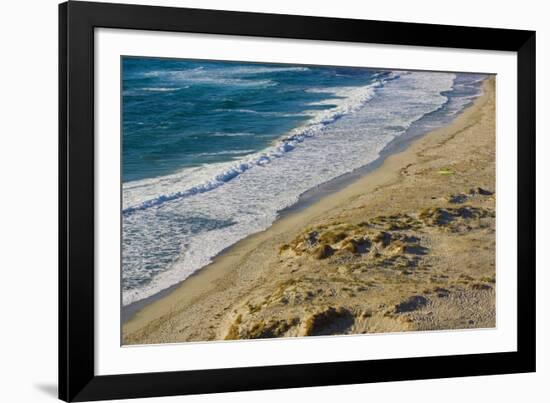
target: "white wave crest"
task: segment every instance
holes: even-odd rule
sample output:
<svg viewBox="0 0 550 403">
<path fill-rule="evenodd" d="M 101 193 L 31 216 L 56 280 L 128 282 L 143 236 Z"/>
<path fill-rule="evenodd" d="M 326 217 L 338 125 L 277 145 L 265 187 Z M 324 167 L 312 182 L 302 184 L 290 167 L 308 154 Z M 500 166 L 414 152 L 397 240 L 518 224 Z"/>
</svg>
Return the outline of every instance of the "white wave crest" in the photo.
<svg viewBox="0 0 550 403">
<path fill-rule="evenodd" d="M 239 161 L 227 169 L 218 173 L 207 181 L 193 185 L 186 189 L 168 194 L 161 194 L 151 199 L 141 201 L 135 204 L 124 204 L 123 214 L 129 214 L 142 210 L 158 206 L 164 203 L 214 190 L 255 166 L 263 166 L 291 151 L 303 141 L 320 133 L 325 126 L 345 115 L 353 112 L 361 107 L 374 96 L 376 88 L 383 84 L 377 81 L 377 83 L 359 87 L 347 87 L 329 88 L 324 91 L 339 97 L 336 106 L 328 110 L 312 111 L 315 115 L 304 124 L 290 131 L 288 135 L 277 142 L 271 147 L 261 152 L 250 155 L 248 159 Z M 238 151 L 228 151 L 224 154 L 239 153 L 245 153 Z"/>
<path fill-rule="evenodd" d="M 209 136 L 214 137 L 239 137 L 252 136 L 256 135 L 254 133 L 246 132 L 219 132 L 215 133 L 209 134 Z"/>
<path fill-rule="evenodd" d="M 211 69 L 205 69 L 203 66 L 191 69 L 151 71 L 143 74 L 143 77 L 151 77 L 158 78 L 173 83 L 183 83 L 189 86 L 200 84 L 205 85 L 231 85 L 249 87 L 266 87 L 278 85 L 277 83 L 268 79 L 243 79 L 234 74 L 228 73 L 226 69 L 221 70 Z"/>
</svg>

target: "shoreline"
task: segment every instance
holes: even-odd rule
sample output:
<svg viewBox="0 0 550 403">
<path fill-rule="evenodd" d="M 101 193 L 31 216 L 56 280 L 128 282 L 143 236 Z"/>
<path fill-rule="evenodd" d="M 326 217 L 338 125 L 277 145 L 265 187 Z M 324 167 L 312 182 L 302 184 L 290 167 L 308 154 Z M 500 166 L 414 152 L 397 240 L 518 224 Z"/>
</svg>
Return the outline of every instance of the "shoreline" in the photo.
<svg viewBox="0 0 550 403">
<path fill-rule="evenodd" d="M 251 284 L 258 280 L 264 270 L 250 270 L 250 256 L 255 253 L 261 255 L 260 249 L 264 249 L 269 257 L 268 261 L 273 261 L 273 246 L 289 241 L 312 223 L 323 219 L 329 212 L 331 216 L 342 211 L 342 207 L 351 204 L 365 195 L 374 193 L 399 181 L 403 169 L 416 163 L 421 153 L 427 148 L 433 147 L 437 148 L 442 139 L 453 136 L 471 125 L 471 121 L 490 100 L 494 103 L 494 79 L 490 78 L 483 83 L 484 91 L 475 101 L 447 125 L 435 130 L 400 141 L 393 145 L 396 149 L 382 152 L 380 157 L 368 165 L 367 173 L 361 172 L 356 179 L 353 173 L 346 174 L 353 178 L 335 190 L 319 191 L 309 200 L 300 205 L 300 201 L 288 209 L 282 210 L 280 218 L 264 231 L 248 236 L 214 258 L 212 263 L 194 273 L 184 281 L 169 288 L 144 301 L 141 306 L 135 304 L 133 311 L 126 311 L 128 320 L 124 322 L 122 329 L 122 338 L 131 344 L 150 343 L 149 335 L 165 327 L 166 321 L 186 322 L 181 317 L 183 311 L 193 308 L 200 310 L 200 301 L 208 298 L 226 294 L 236 301 L 251 290 L 241 290 L 236 284 L 237 279 L 247 284 Z M 171 337 L 163 330 L 164 340 Z M 231 315 L 223 314 L 226 323 Z M 366 167 L 362 167 L 355 171 L 362 171 Z M 219 331 L 214 338 L 219 339 Z M 491 82 L 493 87 L 489 88 Z"/>
<path fill-rule="evenodd" d="M 307 191 L 300 196 L 297 202 L 279 211 L 277 220 L 268 228 L 259 233 L 269 230 L 275 223 L 289 215 L 296 214 L 322 200 L 323 198 L 341 191 L 367 175 L 380 168 L 388 157 L 404 151 L 414 142 L 431 133 L 430 131 L 415 133 L 413 128 L 411 135 L 407 133 L 392 140 L 382 149 L 379 156 L 374 160 L 369 163 L 350 172 L 341 175 L 317 186 Z M 148 305 L 163 298 L 178 288 L 186 281 L 208 267 L 238 244 L 243 241 L 258 234 L 258 233 L 253 233 L 223 250 L 214 256 L 211 263 L 194 272 L 187 278 L 160 291 L 155 294 L 143 299 L 121 307 L 121 323 L 124 324 L 133 318 L 135 314 Z M 467 110 L 471 105 L 469 105 L 454 118 L 459 116 Z"/>
<path fill-rule="evenodd" d="M 417 121 L 413 123 L 406 133 L 401 136 L 395 138 L 391 141 L 380 151 L 380 155 L 374 160 L 367 164 L 351 171 L 334 178 L 311 189 L 300 195 L 297 202 L 285 208 L 278 212 L 278 217 L 274 223 L 282 219 L 288 215 L 298 213 L 316 203 L 326 196 L 339 192 L 382 166 L 385 160 L 392 155 L 399 153 L 405 150 L 415 141 L 425 136 L 431 132 L 430 130 L 418 132 L 415 126 L 431 115 L 427 114 Z M 150 296 L 121 307 L 121 323 L 124 324 L 133 318 L 135 314 L 148 305 L 168 295 L 191 277 L 196 275 L 214 262 L 218 258 L 222 256 L 237 244 L 233 244 L 215 255 L 212 260 L 213 262 L 192 273 L 189 277 L 158 292 Z M 442 127 L 446 126 L 472 106 L 473 102 L 469 105 L 466 105 L 462 111 Z M 253 233 L 237 242 L 241 242 L 257 234 Z M 267 231 L 268 229 L 259 232 Z"/>
</svg>

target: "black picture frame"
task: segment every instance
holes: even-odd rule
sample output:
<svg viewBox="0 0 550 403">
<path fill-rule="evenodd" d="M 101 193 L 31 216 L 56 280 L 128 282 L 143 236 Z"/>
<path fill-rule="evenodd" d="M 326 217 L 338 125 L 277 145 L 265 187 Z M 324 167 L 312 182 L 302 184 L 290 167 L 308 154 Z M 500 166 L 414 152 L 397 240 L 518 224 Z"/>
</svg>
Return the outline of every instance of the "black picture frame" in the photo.
<svg viewBox="0 0 550 403">
<path fill-rule="evenodd" d="M 517 30 L 298 16 L 70 1 L 59 5 L 59 398 L 66 401 L 82 401 L 283 388 L 529 372 L 535 372 L 535 32 Z M 508 51 L 517 52 L 518 156 L 518 197 L 517 326 L 517 351 L 513 352 L 291 365 L 96 376 L 94 370 L 94 28 L 111 28 L 335 41 Z"/>
</svg>

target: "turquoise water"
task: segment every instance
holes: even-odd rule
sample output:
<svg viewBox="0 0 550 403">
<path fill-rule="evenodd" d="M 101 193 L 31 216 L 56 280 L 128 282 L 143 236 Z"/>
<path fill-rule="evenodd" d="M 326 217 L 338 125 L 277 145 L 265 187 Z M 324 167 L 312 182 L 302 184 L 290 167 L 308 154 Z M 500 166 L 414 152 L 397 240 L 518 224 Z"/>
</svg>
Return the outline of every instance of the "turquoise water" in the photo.
<svg viewBox="0 0 550 403">
<path fill-rule="evenodd" d="M 143 58 L 123 58 L 122 66 L 123 182 L 123 226 L 122 253 L 123 305 L 128 304 L 150 296 L 182 280 L 211 261 L 214 256 L 244 237 L 269 227 L 281 211 L 296 203 L 301 195 L 328 181 L 355 170 L 377 159 L 386 145 L 404 134 L 419 134 L 448 123 L 480 94 L 480 84 L 484 76 L 475 74 L 377 70 L 362 68 L 325 67 Z"/>
<path fill-rule="evenodd" d="M 313 111 L 331 109 L 331 104 L 315 104 L 337 96 L 329 93 L 307 91 L 313 88 L 317 89 L 366 85 L 390 73 L 386 72 L 376 72 L 366 69 L 289 66 L 219 62 L 187 61 L 165 59 L 123 58 L 123 78 L 123 180 L 128 181 L 169 174 L 181 168 L 230 160 L 264 148 L 291 129 L 307 121 Z"/>
</svg>

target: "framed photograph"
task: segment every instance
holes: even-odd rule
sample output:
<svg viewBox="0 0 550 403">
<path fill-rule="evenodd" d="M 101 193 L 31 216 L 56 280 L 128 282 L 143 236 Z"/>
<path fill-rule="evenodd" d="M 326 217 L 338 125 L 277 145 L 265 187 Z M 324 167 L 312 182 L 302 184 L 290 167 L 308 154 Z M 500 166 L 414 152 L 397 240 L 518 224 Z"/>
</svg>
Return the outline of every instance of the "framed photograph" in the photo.
<svg viewBox="0 0 550 403">
<path fill-rule="evenodd" d="M 535 32 L 518 30 L 373 21 L 70 1 L 59 6 L 59 152 L 60 159 L 59 326 L 59 397 L 66 402 L 528 372 L 535 371 Z"/>
</svg>

